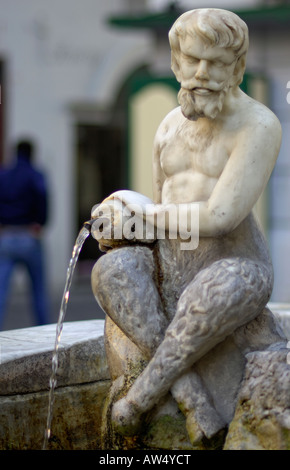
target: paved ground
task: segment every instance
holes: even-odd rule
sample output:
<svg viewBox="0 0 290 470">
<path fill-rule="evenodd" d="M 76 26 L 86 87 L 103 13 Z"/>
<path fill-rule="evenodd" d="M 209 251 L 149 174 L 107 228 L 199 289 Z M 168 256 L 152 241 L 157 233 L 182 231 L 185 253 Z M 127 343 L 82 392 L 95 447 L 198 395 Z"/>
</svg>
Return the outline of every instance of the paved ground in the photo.
<svg viewBox="0 0 290 470">
<path fill-rule="evenodd" d="M 104 313 L 100 308 L 94 298 L 91 288 L 89 279 L 80 285 L 73 283 L 70 292 L 70 296 L 66 314 L 65 321 L 72 321 L 96 319 L 104 319 L 105 317 Z M 7 330 L 30 327 L 35 325 L 33 315 L 30 305 L 29 293 L 25 292 L 20 292 L 14 291 L 10 298 L 2 330 Z M 58 318 L 63 291 L 61 291 L 51 298 L 51 323 L 56 323 Z"/>
</svg>

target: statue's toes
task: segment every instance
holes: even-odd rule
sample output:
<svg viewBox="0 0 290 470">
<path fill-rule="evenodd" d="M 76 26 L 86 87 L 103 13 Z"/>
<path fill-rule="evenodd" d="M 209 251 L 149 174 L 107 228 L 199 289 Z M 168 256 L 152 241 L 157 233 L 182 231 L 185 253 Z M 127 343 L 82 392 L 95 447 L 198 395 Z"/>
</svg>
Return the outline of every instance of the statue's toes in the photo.
<svg viewBox="0 0 290 470">
<path fill-rule="evenodd" d="M 123 435 L 128 436 L 132 436 L 136 434 L 139 430 L 142 424 L 141 415 L 137 410 L 136 406 L 125 399 L 127 398 L 123 398 L 117 402 L 113 406 L 111 419 L 116 431 Z"/>
</svg>

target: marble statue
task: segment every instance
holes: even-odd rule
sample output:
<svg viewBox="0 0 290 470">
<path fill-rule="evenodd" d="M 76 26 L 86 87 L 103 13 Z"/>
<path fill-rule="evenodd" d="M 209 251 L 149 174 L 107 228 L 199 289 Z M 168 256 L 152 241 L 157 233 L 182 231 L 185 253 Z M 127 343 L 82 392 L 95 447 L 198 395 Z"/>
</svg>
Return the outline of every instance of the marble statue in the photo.
<svg viewBox="0 0 290 470">
<path fill-rule="evenodd" d="M 106 253 L 96 262 L 92 275 L 93 290 L 99 303 L 113 323 L 137 346 L 146 363 L 144 369 L 131 385 L 125 396 L 115 402 L 112 409 L 112 421 L 120 433 L 131 436 L 137 433 L 144 417 L 169 391 L 185 417 L 187 431 L 193 443 L 197 425 L 201 436 L 213 436 L 225 426 L 225 419 L 212 402 L 196 366 L 205 355 L 241 327 L 253 321 L 264 309 L 270 297 L 273 284 L 273 269 L 266 242 L 253 212 L 254 206 L 265 188 L 277 159 L 281 140 L 281 126 L 276 116 L 265 106 L 246 95 L 240 88 L 244 73 L 249 42 L 247 25 L 234 13 L 219 9 L 197 9 L 183 13 L 176 21 L 169 32 L 173 71 L 181 87 L 178 96 L 180 106 L 170 112 L 161 123 L 155 137 L 153 155 L 153 201 L 132 191 L 119 191 L 110 196 L 92 210 L 92 217 L 109 223 L 119 234 L 124 232 L 124 225 L 128 218 L 127 207 L 135 201 L 138 207 L 149 206 L 148 210 L 136 212 L 133 216 L 149 220 L 153 228 L 147 238 L 132 236 L 105 237 L 104 225 L 92 229 L 92 233 Z M 165 220 L 165 231 L 170 229 L 165 214 L 168 207 L 185 208 L 183 215 L 187 221 L 193 205 L 198 208 L 199 218 L 197 222 L 199 237 L 197 246 L 192 249 L 181 249 L 182 227 L 177 225 L 177 237 L 158 237 L 158 223 Z"/>
</svg>

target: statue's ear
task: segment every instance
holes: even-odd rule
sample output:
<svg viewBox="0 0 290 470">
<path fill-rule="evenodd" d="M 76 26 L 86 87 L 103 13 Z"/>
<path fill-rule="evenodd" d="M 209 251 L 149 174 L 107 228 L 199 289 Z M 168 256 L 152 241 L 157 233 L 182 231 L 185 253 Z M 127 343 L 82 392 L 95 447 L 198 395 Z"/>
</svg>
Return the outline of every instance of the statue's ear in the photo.
<svg viewBox="0 0 290 470">
<path fill-rule="evenodd" d="M 239 57 L 236 63 L 235 68 L 233 74 L 233 82 L 237 85 L 239 85 L 242 81 L 246 66 L 246 54 L 244 54 L 240 57 Z"/>
</svg>

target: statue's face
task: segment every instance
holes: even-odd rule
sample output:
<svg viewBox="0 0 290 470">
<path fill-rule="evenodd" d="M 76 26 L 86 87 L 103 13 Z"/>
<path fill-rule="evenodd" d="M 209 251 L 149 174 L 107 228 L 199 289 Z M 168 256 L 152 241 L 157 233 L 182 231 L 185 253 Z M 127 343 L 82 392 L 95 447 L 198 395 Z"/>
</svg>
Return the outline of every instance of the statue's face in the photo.
<svg viewBox="0 0 290 470">
<path fill-rule="evenodd" d="M 180 51 L 178 59 L 178 70 L 176 74 L 178 80 L 181 84 L 181 89 L 179 93 L 179 100 L 183 113 L 187 118 L 195 120 L 199 117 L 206 117 L 214 119 L 222 109 L 226 95 L 234 82 L 234 76 L 237 60 L 236 56 L 232 50 L 208 44 L 206 41 L 197 36 L 194 39 L 187 35 L 186 38 L 180 42 Z"/>
</svg>

